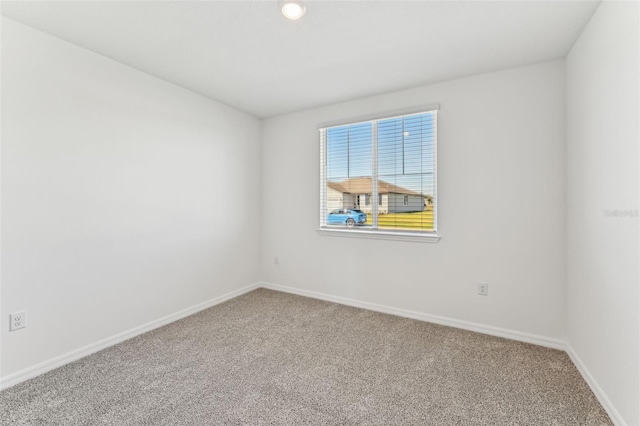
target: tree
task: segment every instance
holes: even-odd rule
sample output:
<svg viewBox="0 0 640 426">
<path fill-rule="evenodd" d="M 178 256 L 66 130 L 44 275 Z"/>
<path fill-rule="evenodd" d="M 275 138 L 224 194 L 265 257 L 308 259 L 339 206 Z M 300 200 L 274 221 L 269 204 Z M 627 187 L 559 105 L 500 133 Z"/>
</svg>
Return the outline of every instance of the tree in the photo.
<svg viewBox="0 0 640 426">
<path fill-rule="evenodd" d="M 425 196 L 427 203 L 427 209 L 432 209 L 433 203 L 433 196 L 431 195 L 426 195 L 426 198 Z"/>
</svg>

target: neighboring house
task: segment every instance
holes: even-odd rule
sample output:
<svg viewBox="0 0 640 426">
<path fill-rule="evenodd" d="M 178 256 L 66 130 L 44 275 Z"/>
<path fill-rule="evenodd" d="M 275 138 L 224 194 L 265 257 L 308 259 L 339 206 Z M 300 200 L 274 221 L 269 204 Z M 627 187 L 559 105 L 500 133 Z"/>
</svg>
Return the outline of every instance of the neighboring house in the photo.
<svg viewBox="0 0 640 426">
<path fill-rule="evenodd" d="M 372 178 L 353 178 L 347 179 L 339 183 L 327 181 L 327 207 L 328 211 L 346 208 L 356 208 L 370 214 L 372 207 L 372 202 L 371 198 L 372 190 Z M 382 214 L 402 212 L 412 212 L 425 210 L 426 206 L 426 196 L 399 186 L 391 184 L 378 179 L 378 192 L 379 196 L 378 205 L 378 212 Z"/>
</svg>

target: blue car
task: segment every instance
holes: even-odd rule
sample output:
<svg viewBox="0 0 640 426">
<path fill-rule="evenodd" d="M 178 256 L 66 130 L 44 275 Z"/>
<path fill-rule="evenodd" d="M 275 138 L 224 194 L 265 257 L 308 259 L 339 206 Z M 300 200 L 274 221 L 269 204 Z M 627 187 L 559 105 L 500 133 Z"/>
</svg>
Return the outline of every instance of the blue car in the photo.
<svg viewBox="0 0 640 426">
<path fill-rule="evenodd" d="M 345 225 L 349 227 L 352 227 L 356 225 L 362 225 L 366 223 L 367 218 L 365 213 L 360 210 L 352 209 L 337 209 L 332 211 L 328 214 L 327 221 L 327 225 Z"/>
</svg>

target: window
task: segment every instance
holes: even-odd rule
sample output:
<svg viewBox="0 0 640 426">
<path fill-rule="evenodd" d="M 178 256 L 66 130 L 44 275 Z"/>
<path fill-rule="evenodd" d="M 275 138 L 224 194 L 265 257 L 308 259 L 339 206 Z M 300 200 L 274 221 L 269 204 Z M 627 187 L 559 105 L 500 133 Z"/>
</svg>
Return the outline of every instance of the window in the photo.
<svg viewBox="0 0 640 426">
<path fill-rule="evenodd" d="M 437 203 L 436 190 L 437 109 L 428 111 L 319 129 L 321 150 L 320 230 L 392 236 L 409 235 L 419 237 L 436 235 Z M 328 217 L 329 212 L 336 209 L 346 209 L 344 217 Z M 360 204 L 360 195 L 364 195 L 364 204 Z"/>
</svg>

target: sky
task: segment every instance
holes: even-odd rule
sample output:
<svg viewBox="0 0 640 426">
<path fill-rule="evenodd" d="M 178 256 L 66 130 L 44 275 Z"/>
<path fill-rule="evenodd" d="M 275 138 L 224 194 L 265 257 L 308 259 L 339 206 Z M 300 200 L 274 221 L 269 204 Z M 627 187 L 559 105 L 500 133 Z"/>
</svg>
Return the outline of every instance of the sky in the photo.
<svg viewBox="0 0 640 426">
<path fill-rule="evenodd" d="M 433 174 L 435 161 L 434 156 L 435 123 L 434 114 L 429 112 L 421 114 L 378 120 L 378 179 L 390 183 L 427 195 L 434 195 Z M 365 122 L 350 125 L 327 128 L 327 180 L 337 182 L 356 177 L 371 177 L 373 168 L 372 160 L 373 150 L 373 122 Z"/>
</svg>

